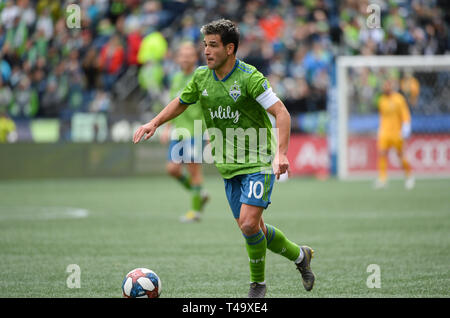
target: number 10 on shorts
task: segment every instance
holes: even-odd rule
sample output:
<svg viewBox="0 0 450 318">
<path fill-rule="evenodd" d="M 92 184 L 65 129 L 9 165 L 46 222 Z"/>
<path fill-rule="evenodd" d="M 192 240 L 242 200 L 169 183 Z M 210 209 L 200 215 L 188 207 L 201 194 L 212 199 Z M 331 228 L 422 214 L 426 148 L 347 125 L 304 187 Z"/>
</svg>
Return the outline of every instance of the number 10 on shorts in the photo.
<svg viewBox="0 0 450 318">
<path fill-rule="evenodd" d="M 251 198 L 252 196 L 257 199 L 261 199 L 263 195 L 264 191 L 264 186 L 262 182 L 260 181 L 255 181 L 257 182 L 251 181 L 250 180 L 249 189 L 248 198 Z"/>
</svg>

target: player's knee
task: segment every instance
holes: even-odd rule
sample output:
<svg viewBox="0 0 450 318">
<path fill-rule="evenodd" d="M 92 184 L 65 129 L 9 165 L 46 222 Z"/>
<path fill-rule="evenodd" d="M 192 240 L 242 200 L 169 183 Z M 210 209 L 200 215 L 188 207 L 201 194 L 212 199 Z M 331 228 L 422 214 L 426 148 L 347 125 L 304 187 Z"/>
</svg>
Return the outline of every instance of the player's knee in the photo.
<svg viewBox="0 0 450 318">
<path fill-rule="evenodd" d="M 181 172 L 181 170 L 179 166 L 171 162 L 166 165 L 166 169 L 169 175 L 176 177 L 180 176 Z"/>
<path fill-rule="evenodd" d="M 240 228 L 242 233 L 247 236 L 249 236 L 255 234 L 259 231 L 259 223 L 257 222 L 253 222 L 250 220 L 245 220 L 241 222 L 240 221 L 239 226 Z"/>
</svg>

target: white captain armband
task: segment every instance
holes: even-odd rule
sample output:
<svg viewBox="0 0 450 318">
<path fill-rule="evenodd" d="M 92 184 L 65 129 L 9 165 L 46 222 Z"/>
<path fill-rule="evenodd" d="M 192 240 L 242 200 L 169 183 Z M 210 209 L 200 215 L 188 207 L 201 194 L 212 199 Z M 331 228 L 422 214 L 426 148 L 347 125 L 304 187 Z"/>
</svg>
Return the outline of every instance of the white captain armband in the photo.
<svg viewBox="0 0 450 318">
<path fill-rule="evenodd" d="M 276 94 L 272 91 L 272 88 L 268 88 L 268 89 L 257 97 L 256 100 L 264 109 L 267 109 L 279 101 L 279 99 Z"/>
</svg>

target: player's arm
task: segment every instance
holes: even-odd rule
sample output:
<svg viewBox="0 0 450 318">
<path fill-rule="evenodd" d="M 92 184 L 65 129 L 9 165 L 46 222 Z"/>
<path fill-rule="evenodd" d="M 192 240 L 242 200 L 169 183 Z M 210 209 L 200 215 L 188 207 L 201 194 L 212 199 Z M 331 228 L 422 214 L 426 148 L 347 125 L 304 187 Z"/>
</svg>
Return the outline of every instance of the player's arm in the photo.
<svg viewBox="0 0 450 318">
<path fill-rule="evenodd" d="M 146 140 L 152 137 L 158 127 L 162 125 L 168 121 L 176 117 L 186 110 L 189 105 L 195 103 L 198 99 L 198 89 L 195 80 L 195 73 L 193 77 L 184 89 L 181 96 L 177 97 L 170 102 L 157 116 L 148 123 L 138 128 L 133 137 L 133 142 L 138 143 L 144 135 Z"/>
<path fill-rule="evenodd" d="M 269 113 L 275 117 L 276 126 L 278 131 L 277 136 L 277 147 L 275 156 L 272 165 L 273 170 L 278 180 L 280 175 L 286 172 L 290 173 L 289 164 L 287 153 L 290 135 L 291 121 L 290 115 L 282 101 L 279 99 L 273 91 L 268 81 L 261 73 L 257 71 L 252 74 L 249 84 L 248 90 L 251 96 L 253 96 L 258 103 Z"/>
<path fill-rule="evenodd" d="M 286 172 L 290 173 L 289 162 L 287 156 L 290 135 L 291 123 L 291 118 L 289 113 L 282 101 L 279 100 L 265 110 L 269 113 L 275 117 L 276 126 L 278 131 L 277 149 L 272 166 L 277 179 L 279 179 L 280 175 Z"/>
<path fill-rule="evenodd" d="M 181 103 L 180 99 L 177 97 L 170 102 L 159 114 L 148 123 L 139 127 L 135 133 L 134 132 L 133 141 L 136 145 L 142 138 L 144 135 L 144 139 L 147 140 L 152 137 L 158 127 L 170 120 L 178 116 L 187 109 L 188 105 Z"/>
</svg>

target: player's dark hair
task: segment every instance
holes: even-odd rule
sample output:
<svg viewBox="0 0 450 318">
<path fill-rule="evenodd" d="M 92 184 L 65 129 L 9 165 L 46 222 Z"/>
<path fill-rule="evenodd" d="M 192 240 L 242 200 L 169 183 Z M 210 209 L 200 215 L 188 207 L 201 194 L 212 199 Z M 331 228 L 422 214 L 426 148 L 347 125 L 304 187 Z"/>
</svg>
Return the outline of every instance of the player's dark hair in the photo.
<svg viewBox="0 0 450 318">
<path fill-rule="evenodd" d="M 212 35 L 217 34 L 219 35 L 224 46 L 230 43 L 234 43 L 234 54 L 236 54 L 238 47 L 240 34 L 238 28 L 234 23 L 229 20 L 224 19 L 220 19 L 211 22 L 201 27 L 201 33 L 204 35 Z"/>
</svg>

